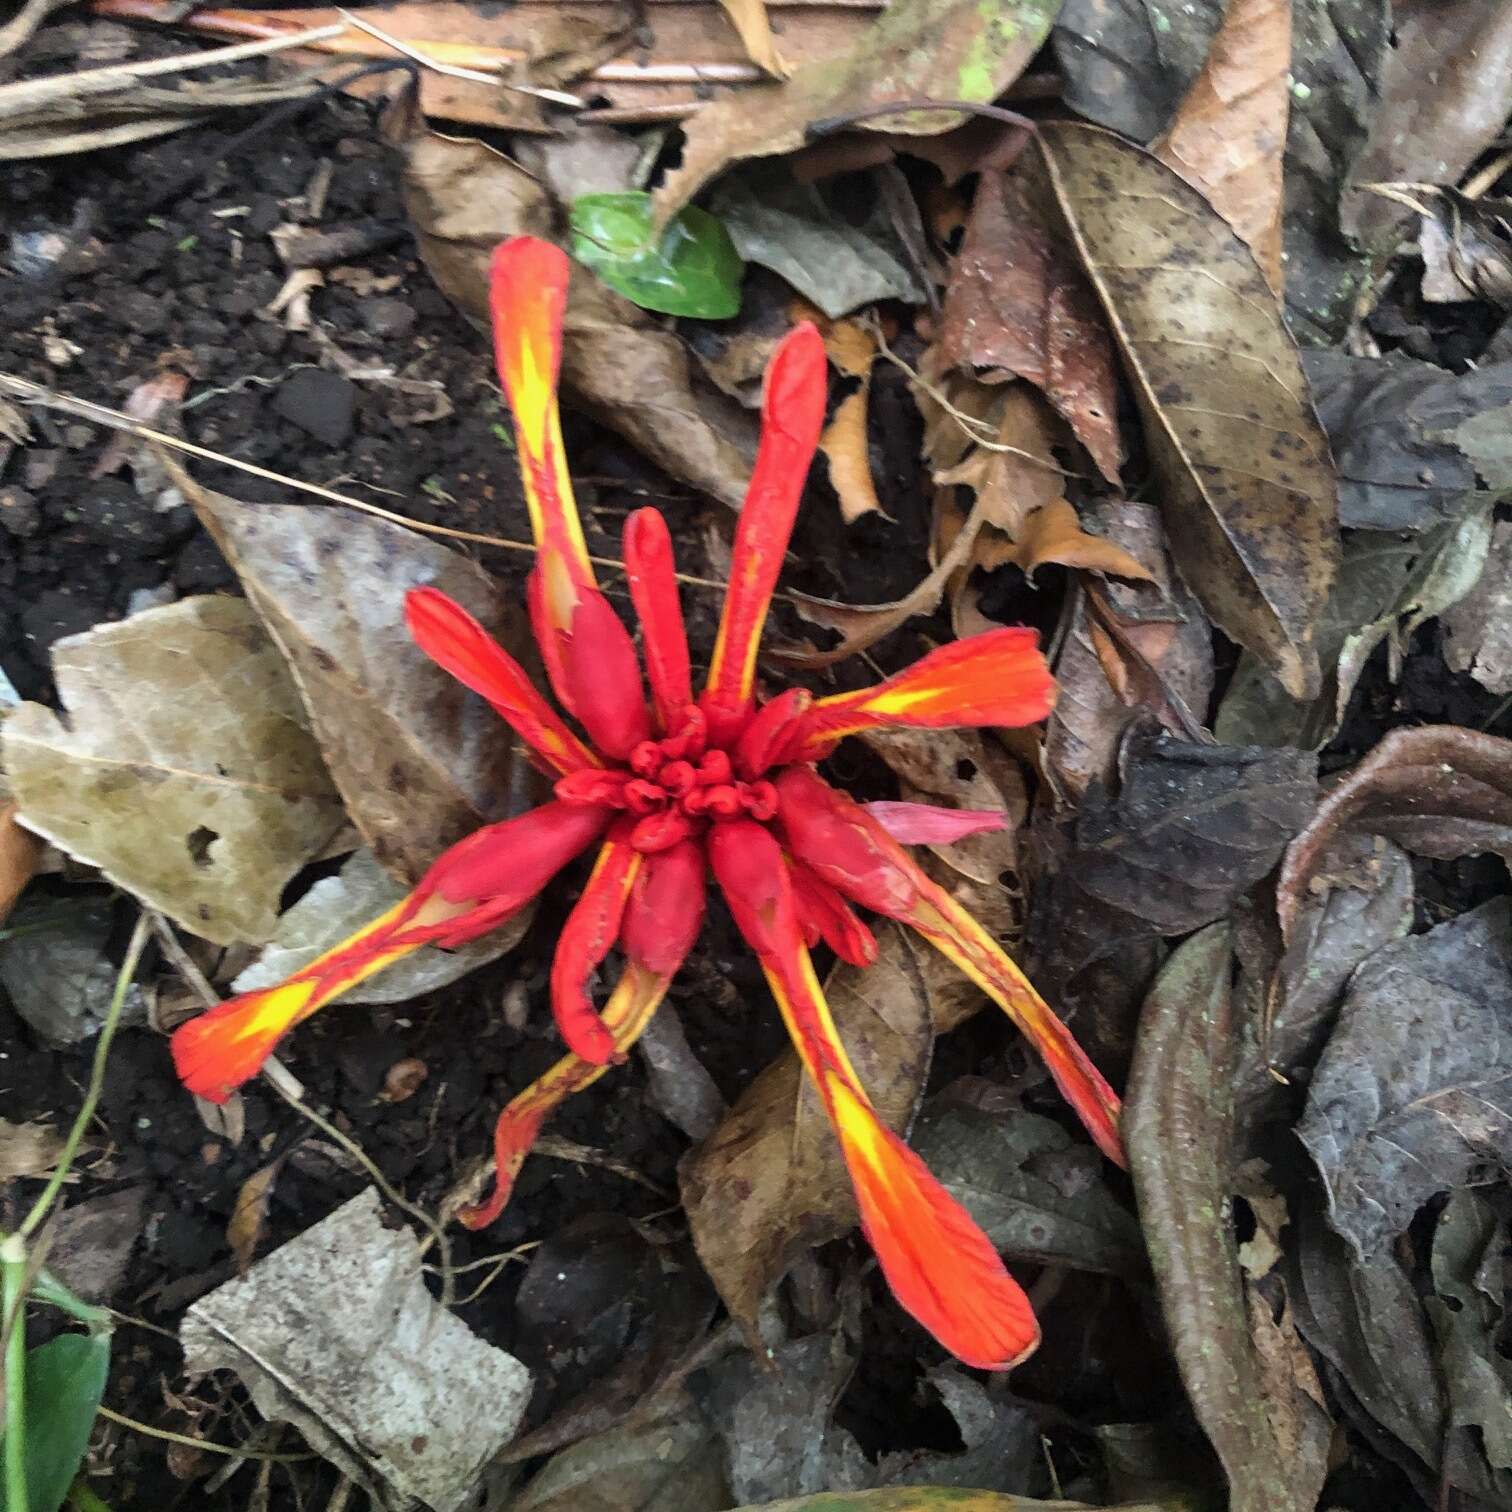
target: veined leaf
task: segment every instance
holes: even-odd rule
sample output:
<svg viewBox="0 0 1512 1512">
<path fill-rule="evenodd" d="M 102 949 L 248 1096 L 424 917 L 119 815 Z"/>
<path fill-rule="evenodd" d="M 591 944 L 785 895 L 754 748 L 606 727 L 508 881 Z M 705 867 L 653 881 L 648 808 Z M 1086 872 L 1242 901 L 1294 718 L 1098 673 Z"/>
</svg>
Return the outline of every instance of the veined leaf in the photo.
<svg viewBox="0 0 1512 1512">
<path fill-rule="evenodd" d="M 108 1374 L 110 1343 L 109 1334 L 67 1333 L 29 1351 L 26 1358 L 26 1400 L 27 1408 L 25 1457 L 29 1512 L 57 1512 L 82 1462 Z M 0 1500 L 0 1512 L 8 1512 L 7 1503 Z"/>
</svg>

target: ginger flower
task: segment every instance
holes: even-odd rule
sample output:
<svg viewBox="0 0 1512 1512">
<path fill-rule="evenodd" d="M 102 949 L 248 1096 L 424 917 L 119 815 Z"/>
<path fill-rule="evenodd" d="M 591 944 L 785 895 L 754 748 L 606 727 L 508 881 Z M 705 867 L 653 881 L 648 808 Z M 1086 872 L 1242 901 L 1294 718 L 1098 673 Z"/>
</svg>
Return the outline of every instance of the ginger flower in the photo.
<svg viewBox="0 0 1512 1512">
<path fill-rule="evenodd" d="M 1028 1300 L 974 1220 L 875 1112 L 838 1036 L 809 955 L 819 940 L 857 967 L 874 961 L 877 943 L 855 906 L 908 924 L 956 963 L 1029 1037 L 1103 1153 L 1122 1164 L 1116 1096 L 1073 1038 L 987 931 L 913 861 L 898 838 L 938 838 L 939 811 L 884 805 L 887 823 L 827 783 L 815 769 L 845 735 L 879 725 L 930 728 L 1027 725 L 1046 716 L 1055 687 L 1032 630 L 1005 627 L 944 646 L 872 689 L 820 698 L 794 687 L 760 704 L 755 681 L 758 644 L 824 417 L 827 357 L 815 328 L 801 324 L 777 348 L 766 377 L 760 447 L 735 539 L 727 598 L 704 689 L 695 695 L 668 529 L 658 510 L 641 508 L 624 525 L 624 563 L 640 628 L 648 701 L 633 638 L 595 583 L 563 455 L 556 390 L 569 264 L 553 245 L 521 237 L 496 249 L 490 282 L 497 362 L 512 411 L 538 558 L 528 580 L 528 612 L 553 693 L 576 727 L 552 708 L 520 667 L 460 606 L 430 587 L 410 591 L 404 609 L 413 638 L 432 659 L 489 702 L 556 782 L 552 802 L 479 830 L 443 853 L 403 902 L 277 986 L 239 996 L 179 1028 L 172 1045 L 179 1076 L 194 1093 L 218 1100 L 256 1073 L 283 1034 L 354 984 L 425 944 L 454 947 L 497 927 L 528 904 L 566 863 L 597 844 L 597 861 L 561 933 L 549 982 L 555 1020 L 570 1053 L 505 1107 L 495 1128 L 496 1186 L 490 1200 L 458 1215 L 473 1228 L 497 1218 L 539 1128 L 559 1102 L 626 1058 L 700 933 L 710 874 L 759 963 L 844 1154 L 865 1233 L 898 1302 L 968 1365 L 1004 1369 L 1027 1357 L 1040 1337 Z M 624 966 L 601 1009 L 589 994 L 593 974 L 613 949 Z"/>
</svg>

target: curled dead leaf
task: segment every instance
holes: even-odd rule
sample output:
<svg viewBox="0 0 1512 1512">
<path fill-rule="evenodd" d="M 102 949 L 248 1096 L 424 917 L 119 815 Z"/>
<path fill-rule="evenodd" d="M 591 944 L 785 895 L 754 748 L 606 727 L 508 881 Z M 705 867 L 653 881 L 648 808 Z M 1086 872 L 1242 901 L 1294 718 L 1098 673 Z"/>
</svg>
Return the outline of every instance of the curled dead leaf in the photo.
<svg viewBox="0 0 1512 1512">
<path fill-rule="evenodd" d="M 226 1239 L 236 1261 L 238 1273 L 244 1275 L 252 1265 L 258 1245 L 264 1234 L 275 1183 L 287 1156 L 281 1155 L 257 1171 L 240 1186 L 226 1231 Z"/>
<path fill-rule="evenodd" d="M 828 461 L 831 483 L 838 495 L 843 520 L 848 525 L 868 514 L 882 512 L 871 470 L 868 437 L 868 418 L 871 372 L 877 349 L 876 341 L 865 328 L 852 321 L 837 321 L 825 333 L 825 348 L 835 366 L 845 375 L 859 381 L 856 390 L 841 399 L 818 442 Z"/>
<path fill-rule="evenodd" d="M 39 837 L 18 824 L 18 805 L 12 801 L 0 804 L 0 924 L 4 921 L 35 872 L 43 852 L 43 843 Z"/>
<path fill-rule="evenodd" d="M 1075 507 L 1062 498 L 1033 511 L 1024 522 L 1017 536 L 1001 553 L 1004 560 L 1014 562 L 1030 576 L 1040 565 L 1055 564 L 1152 583 L 1153 575 L 1137 558 L 1109 538 L 1087 532 Z"/>
</svg>

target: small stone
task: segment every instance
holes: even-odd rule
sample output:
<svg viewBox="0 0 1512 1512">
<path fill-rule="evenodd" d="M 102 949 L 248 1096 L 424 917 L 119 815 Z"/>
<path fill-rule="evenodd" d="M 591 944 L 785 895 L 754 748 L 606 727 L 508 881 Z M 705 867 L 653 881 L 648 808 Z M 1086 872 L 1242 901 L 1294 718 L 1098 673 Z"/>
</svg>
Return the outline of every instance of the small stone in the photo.
<svg viewBox="0 0 1512 1512">
<path fill-rule="evenodd" d="M 158 558 L 188 535 L 194 526 L 194 514 L 186 505 L 160 512 L 153 500 L 142 498 L 131 486 L 111 480 L 102 480 L 83 501 L 81 524 L 93 539 L 127 557 Z"/>
<path fill-rule="evenodd" d="M 36 534 L 41 525 L 41 510 L 34 495 L 21 487 L 11 486 L 0 490 L 0 527 L 16 538 L 26 538 Z"/>
<path fill-rule="evenodd" d="M 62 438 L 65 448 L 74 451 L 82 451 L 94 444 L 96 438 L 94 430 L 88 424 L 72 423 L 64 429 Z"/>
<path fill-rule="evenodd" d="M 22 477 L 25 487 L 30 490 L 43 489 L 56 475 L 62 459 L 61 450 L 54 448 L 33 448 L 26 453 L 22 468 Z"/>
<path fill-rule="evenodd" d="M 120 324 L 137 333 L 146 336 L 158 334 L 167 326 L 167 314 L 163 301 L 145 291 L 136 289 L 125 292 L 114 304 L 115 317 Z"/>
<path fill-rule="evenodd" d="M 346 378 L 323 369 L 305 368 L 294 372 L 280 387 L 274 401 L 275 411 L 327 446 L 336 447 L 343 446 L 352 434 L 355 405 L 355 386 Z"/>
<path fill-rule="evenodd" d="M 397 298 L 377 298 L 364 301 L 359 308 L 359 315 L 365 329 L 372 335 L 381 339 L 397 339 L 407 336 L 414 327 L 417 317 L 414 308 L 405 301 Z"/>
</svg>

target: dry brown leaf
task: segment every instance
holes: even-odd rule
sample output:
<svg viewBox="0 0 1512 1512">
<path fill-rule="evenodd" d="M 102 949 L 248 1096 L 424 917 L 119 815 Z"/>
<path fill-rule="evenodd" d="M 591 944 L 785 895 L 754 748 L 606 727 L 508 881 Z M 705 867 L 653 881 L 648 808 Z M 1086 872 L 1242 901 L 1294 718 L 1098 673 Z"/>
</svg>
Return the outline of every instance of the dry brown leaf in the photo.
<svg viewBox="0 0 1512 1512">
<path fill-rule="evenodd" d="M 1145 503 L 1121 501 L 1103 506 L 1099 518 L 1110 538 L 1149 568 L 1149 583 L 1109 586 L 1110 605 L 1120 617 L 1126 636 L 1174 694 L 1200 719 L 1210 696 L 1213 673 L 1211 634 L 1205 617 L 1169 560 L 1157 508 Z M 1082 600 L 1054 665 L 1059 695 L 1046 728 L 1044 758 L 1045 768 L 1062 793 L 1078 799 L 1093 779 L 1111 779 L 1121 734 L 1146 706 L 1129 675 L 1124 655 Z"/>
<path fill-rule="evenodd" d="M 43 844 L 39 837 L 17 823 L 18 805 L 13 802 L 0 803 L 0 924 L 4 920 L 34 874 L 43 852 Z"/>
<path fill-rule="evenodd" d="M 1205 63 L 1162 136 L 1151 144 L 1151 151 L 1203 193 L 1255 255 L 1273 292 L 1282 292 L 1282 171 L 1289 113 L 1292 15 L 1291 0 L 1230 0 L 1221 26 L 1211 42 Z"/>
<path fill-rule="evenodd" d="M 1076 508 L 1062 497 L 1036 510 L 1023 523 L 1016 538 L 1003 553 L 1004 560 L 1014 562 L 1029 576 L 1040 566 L 1050 563 L 1147 582 L 1153 581 L 1152 574 L 1137 559 L 1111 539 L 1085 532 Z"/>
<path fill-rule="evenodd" d="M 1068 122 L 1046 123 L 1038 137 L 1069 230 L 1123 353 L 1139 406 L 1174 557 L 1216 626 L 1262 659 L 1295 698 L 1316 697 L 1321 677 L 1313 636 L 1340 558 L 1336 476 L 1294 343 L 1253 256 L 1197 191 L 1157 159 L 1110 132 Z"/>
<path fill-rule="evenodd" d="M 4 766 L 25 824 L 191 931 L 221 944 L 265 941 L 275 928 L 281 892 L 292 876 L 321 851 L 343 822 L 342 808 L 284 661 L 247 602 L 215 596 L 188 599 L 57 641 L 51 659 L 66 719 L 38 704 L 22 704 L 0 726 Z"/>
<path fill-rule="evenodd" d="M 825 333 L 825 346 L 830 359 L 844 375 L 860 380 L 856 390 L 842 399 L 820 437 L 820 448 L 828 459 L 831 483 L 839 498 L 843 521 L 848 525 L 870 513 L 882 513 L 871 472 L 868 435 L 868 409 L 872 366 L 878 349 L 874 337 L 854 321 L 842 320 L 831 325 Z"/>
<path fill-rule="evenodd" d="M 235 1259 L 238 1273 L 244 1275 L 252 1265 L 258 1245 L 264 1235 L 270 1203 L 278 1176 L 287 1158 L 285 1153 L 254 1173 L 239 1188 L 226 1230 L 226 1239 Z"/>
<path fill-rule="evenodd" d="M 792 71 L 778 52 L 764 0 L 719 0 L 733 24 L 750 59 L 767 73 L 778 79 L 786 79 Z"/>
<path fill-rule="evenodd" d="M 1015 80 L 1048 36 L 1057 7 L 1040 0 L 1004 0 L 987 7 L 974 0 L 893 0 L 848 50 L 803 64 L 782 84 L 720 100 L 699 113 L 687 127 L 681 165 L 669 175 L 654 197 L 654 223 L 661 228 L 715 176 L 735 161 L 791 152 L 807 144 L 812 123 L 911 98 L 990 102 Z M 947 132 L 962 122 L 959 112 L 934 110 L 878 116 L 864 123 L 865 129 L 928 136 Z"/>
<path fill-rule="evenodd" d="M 742 502 L 755 446 L 755 422 L 738 405 L 712 389 L 694 387 L 687 350 L 665 323 L 614 294 L 587 270 L 574 265 L 565 317 L 562 380 L 568 397 L 633 444 L 667 473 L 735 508 Z M 428 131 L 412 108 L 396 108 L 385 120 L 385 134 L 404 154 L 403 184 L 407 208 L 424 261 L 442 292 L 482 330 L 488 330 L 487 267 L 495 244 L 508 236 L 525 233 L 553 240 L 558 228 L 556 211 L 546 190 L 514 163 L 480 141 L 448 138 Z"/>
<path fill-rule="evenodd" d="M 424 655 L 412 642 L 403 620 L 403 596 L 412 586 L 436 586 L 455 598 L 507 645 L 523 646 L 524 627 L 512 617 L 495 582 L 472 562 L 429 538 L 386 522 L 323 506 L 248 505 L 202 489 L 174 463 L 172 474 L 241 580 L 249 599 L 287 660 L 347 811 L 381 865 L 403 881 L 413 883 L 442 850 L 485 822 L 504 818 L 512 800 L 525 797 L 526 767 L 493 712 Z"/>
<path fill-rule="evenodd" d="M 1015 375 L 1042 389 L 1082 443 L 1106 479 L 1117 487 L 1121 455 L 1117 418 L 1117 386 L 1114 348 L 1096 299 L 1064 238 L 1054 233 L 1043 209 L 1048 192 L 1042 170 L 1031 160 L 1010 176 L 994 171 L 982 173 L 964 241 L 947 288 L 939 343 L 944 364 L 973 370 L 989 382 Z"/>
<path fill-rule="evenodd" d="M 56 1129 L 47 1125 L 31 1122 L 15 1123 L 0 1117 L 0 1184 L 18 1178 L 43 1176 L 53 1170 L 62 1154 L 65 1141 Z"/>
<path fill-rule="evenodd" d="M 1439 725 L 1393 730 L 1328 793 L 1311 821 L 1288 845 L 1277 880 L 1277 911 L 1284 935 L 1289 936 L 1331 841 L 1344 830 L 1383 835 L 1415 853 L 1441 860 L 1491 852 L 1512 863 L 1512 742 L 1457 726 Z"/>
</svg>

